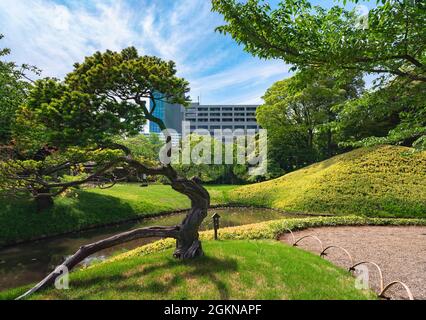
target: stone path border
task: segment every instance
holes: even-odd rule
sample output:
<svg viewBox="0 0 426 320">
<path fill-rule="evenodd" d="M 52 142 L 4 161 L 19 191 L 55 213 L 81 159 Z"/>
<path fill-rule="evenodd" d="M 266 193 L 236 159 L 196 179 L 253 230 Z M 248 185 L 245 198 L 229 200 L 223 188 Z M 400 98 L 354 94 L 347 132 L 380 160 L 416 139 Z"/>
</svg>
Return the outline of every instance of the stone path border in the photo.
<svg viewBox="0 0 426 320">
<path fill-rule="evenodd" d="M 383 273 L 384 288 L 392 282 L 396 282 L 394 286 L 388 290 L 387 295 L 397 299 L 407 299 L 407 292 L 399 282 L 405 283 L 412 293 L 415 299 L 426 299 L 426 227 L 412 226 L 352 226 L 348 227 L 328 227 L 312 228 L 301 231 L 295 231 L 287 233 L 281 236 L 280 240 L 292 244 L 304 236 L 304 241 L 299 241 L 298 248 L 321 254 L 316 236 L 326 247 L 333 246 L 344 248 L 350 255 L 354 263 L 365 261 L 371 261 L 379 265 Z M 339 266 L 348 269 L 351 264 L 346 253 L 341 250 L 328 250 L 327 259 Z M 377 271 L 371 268 L 369 285 L 379 293 L 383 288 Z"/>
</svg>

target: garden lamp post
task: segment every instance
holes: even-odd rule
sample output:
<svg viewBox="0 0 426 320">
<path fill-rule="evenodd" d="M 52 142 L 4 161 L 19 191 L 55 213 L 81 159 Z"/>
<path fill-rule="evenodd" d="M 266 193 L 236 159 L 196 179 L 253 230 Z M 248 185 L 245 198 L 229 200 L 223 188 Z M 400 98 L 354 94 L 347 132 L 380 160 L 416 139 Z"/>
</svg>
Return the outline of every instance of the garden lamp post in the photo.
<svg viewBox="0 0 426 320">
<path fill-rule="evenodd" d="M 219 223 L 220 215 L 217 213 L 216 213 L 212 216 L 213 220 L 214 234 L 214 239 L 217 240 L 218 240 L 218 235 Z"/>
</svg>

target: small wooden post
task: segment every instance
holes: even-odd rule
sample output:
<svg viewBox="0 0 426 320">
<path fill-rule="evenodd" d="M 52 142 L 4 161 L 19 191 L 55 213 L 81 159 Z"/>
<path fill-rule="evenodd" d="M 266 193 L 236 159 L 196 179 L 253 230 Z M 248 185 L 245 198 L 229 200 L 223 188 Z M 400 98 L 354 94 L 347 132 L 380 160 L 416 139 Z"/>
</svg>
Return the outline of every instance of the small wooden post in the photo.
<svg viewBox="0 0 426 320">
<path fill-rule="evenodd" d="M 217 240 L 218 240 L 218 235 L 219 223 L 220 215 L 217 213 L 216 213 L 212 216 L 213 220 L 214 234 L 214 239 Z"/>
</svg>

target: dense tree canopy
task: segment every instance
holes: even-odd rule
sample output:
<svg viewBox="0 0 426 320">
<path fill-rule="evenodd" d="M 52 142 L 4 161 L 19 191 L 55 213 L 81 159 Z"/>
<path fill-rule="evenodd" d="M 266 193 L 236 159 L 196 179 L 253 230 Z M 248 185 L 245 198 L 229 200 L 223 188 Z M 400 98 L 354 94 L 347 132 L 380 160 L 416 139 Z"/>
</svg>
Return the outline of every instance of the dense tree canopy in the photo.
<svg viewBox="0 0 426 320">
<path fill-rule="evenodd" d="M 120 52 L 107 51 L 103 53 L 98 52 L 87 58 L 80 64 L 75 64 L 74 69 L 63 81 L 48 78 L 36 81 L 25 104 L 18 109 L 13 135 L 18 158 L 1 163 L 2 181 L 3 189 L 11 190 L 15 194 L 20 191 L 29 192 L 37 199 L 48 199 L 48 206 L 53 203 L 50 197 L 58 194 L 70 187 L 86 183 L 106 183 L 115 179 L 112 170 L 131 150 L 125 145 L 117 145 L 117 136 L 128 137 L 139 133 L 147 119 L 158 123 L 161 128 L 165 129 L 164 123 L 153 115 L 158 98 L 174 103 L 187 104 L 188 83 L 183 79 L 176 77 L 174 62 L 167 62 L 155 57 L 139 56 L 135 48 L 130 47 Z M 150 99 L 153 106 L 149 111 L 145 102 Z M 87 163 L 91 163 L 90 172 L 82 169 Z M 160 98 L 155 92 L 163 93 Z"/>
<path fill-rule="evenodd" d="M 339 118 L 336 124 L 336 129 L 343 145 L 350 146 L 366 146 L 378 144 L 398 144 L 408 146 L 413 146 L 420 150 L 426 150 L 426 83 L 417 81 L 415 82 L 409 82 L 399 79 L 376 91 L 366 93 L 360 98 L 346 102 L 338 107 Z"/>
<path fill-rule="evenodd" d="M 368 12 L 368 20 L 362 21 L 356 10 L 348 11 L 342 6 L 336 5 L 329 9 L 325 9 L 320 6 L 313 6 L 309 0 L 282 0 L 276 8 L 272 8 L 267 2 L 260 0 L 239 1 L 235 0 L 212 0 L 214 10 L 222 14 L 227 24 L 218 28 L 220 32 L 229 34 L 239 43 L 244 45 L 246 51 L 263 58 L 280 58 L 298 68 L 313 67 L 335 70 L 352 70 L 396 76 L 426 82 L 426 50 L 424 44 L 426 37 L 426 5 L 425 1 L 409 0 L 396 1 L 392 0 L 377 1 L 378 6 Z"/>
<path fill-rule="evenodd" d="M 3 60 L 3 57 L 5 57 L 10 53 L 10 49 L 0 49 L 0 126 L 0 144 L 6 144 L 10 143 L 12 132 L 12 127 L 15 121 L 15 114 L 18 107 L 25 102 L 28 92 L 31 87 L 31 82 L 26 77 L 25 72 L 38 72 L 36 68 L 26 65 L 18 66 L 13 62 Z M 4 36 L 0 34 L 0 41 Z"/>
<path fill-rule="evenodd" d="M 152 133 L 148 135 L 143 134 L 139 134 L 135 136 L 125 137 L 119 137 L 114 141 L 119 144 L 124 146 L 130 150 L 133 156 L 135 156 L 141 159 L 145 159 L 147 162 L 159 164 L 159 155 L 160 151 L 164 144 L 161 140 L 158 134 Z"/>
<path fill-rule="evenodd" d="M 244 45 L 246 51 L 263 58 L 279 58 L 293 65 L 295 70 L 313 69 L 331 74 L 352 72 L 380 76 L 375 88 L 357 100 L 352 99 L 339 107 L 335 106 L 335 111 L 339 113 L 334 125 L 342 145 L 355 146 L 388 143 L 411 145 L 421 149 L 425 148 L 425 114 L 426 104 L 424 95 L 426 79 L 426 6 L 425 1 L 407 0 L 398 1 L 388 0 L 377 1 L 377 6 L 365 16 L 360 16 L 356 10 L 345 10 L 346 0 L 328 9 L 313 5 L 307 0 L 283 0 L 274 9 L 266 1 L 256 0 L 241 1 L 235 0 L 212 0 L 214 10 L 222 14 L 226 24 L 217 28 L 221 32 L 229 34 L 239 43 Z M 359 0 L 352 0 L 354 4 Z"/>
<path fill-rule="evenodd" d="M 247 163 L 241 163 L 238 161 L 239 157 L 240 146 L 237 139 L 225 142 L 214 137 L 199 135 L 195 133 L 182 138 L 181 145 L 184 148 L 190 146 L 191 153 L 204 160 L 199 162 L 194 161 L 189 164 L 183 162 L 173 165 L 182 176 L 196 176 L 204 182 L 222 184 L 237 184 L 251 182 L 269 177 L 268 173 L 260 175 L 251 175 L 249 170 L 258 164 L 250 165 Z M 254 135 L 257 148 L 259 145 L 259 136 Z M 256 156 L 260 153 L 258 148 L 254 151 Z M 251 156 L 244 153 L 244 160 Z M 182 147 L 178 155 L 182 157 Z"/>
<path fill-rule="evenodd" d="M 344 78 L 339 78 L 329 75 L 319 73 L 313 70 L 305 70 L 288 79 L 276 82 L 267 91 L 263 98 L 266 102 L 257 109 L 257 120 L 263 128 L 268 129 L 269 147 L 269 157 L 284 170 L 288 172 L 334 155 L 340 151 L 338 145 L 339 141 L 334 135 L 334 126 L 338 116 L 334 108 L 344 102 L 356 98 L 362 93 L 364 82 L 359 75 L 348 75 Z"/>
<path fill-rule="evenodd" d="M 103 53 L 97 52 L 93 56 L 87 57 L 83 63 L 74 65 L 74 71 L 68 74 L 64 82 L 60 82 L 54 79 L 44 79 L 37 82 L 30 95 L 29 100 L 21 112 L 34 115 L 36 122 L 42 127 L 44 139 L 43 144 L 49 143 L 58 147 L 72 145 L 89 146 L 95 144 L 104 144 L 110 142 L 115 135 L 134 135 L 139 133 L 146 120 L 162 121 L 154 118 L 155 103 L 160 99 L 154 92 L 162 92 L 161 98 L 172 103 L 180 103 L 185 105 L 187 101 L 188 83 L 184 80 L 175 76 L 176 72 L 174 63 L 163 61 L 157 57 L 145 56 L 139 56 L 135 48 L 131 47 L 119 52 L 107 51 Z M 154 105 L 152 109 L 148 110 L 145 102 L 149 98 Z M 162 129 L 166 128 L 161 124 Z"/>
</svg>

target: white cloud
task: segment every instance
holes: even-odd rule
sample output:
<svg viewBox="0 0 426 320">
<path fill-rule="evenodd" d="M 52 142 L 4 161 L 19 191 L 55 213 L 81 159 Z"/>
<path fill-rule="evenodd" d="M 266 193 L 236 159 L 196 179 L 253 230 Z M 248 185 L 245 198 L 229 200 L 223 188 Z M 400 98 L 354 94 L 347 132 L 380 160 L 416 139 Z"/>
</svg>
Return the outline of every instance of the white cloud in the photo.
<svg viewBox="0 0 426 320">
<path fill-rule="evenodd" d="M 234 67 L 215 74 L 200 78 L 193 82 L 193 86 L 194 90 L 200 90 L 208 84 L 208 88 L 214 90 L 231 86 L 248 84 L 253 85 L 268 79 L 271 77 L 278 75 L 285 75 L 288 71 L 288 66 L 280 61 L 263 61 L 259 62 L 254 59 L 250 59 L 243 63 Z"/>
<path fill-rule="evenodd" d="M 261 103 L 261 97 L 272 83 L 278 80 L 289 76 L 288 66 L 280 61 L 259 61 L 253 58 L 249 58 L 242 63 L 236 66 L 208 76 L 198 78 L 192 81 L 192 86 L 193 96 L 206 96 L 208 103 L 214 96 L 223 103 L 236 104 L 254 104 Z M 233 94 L 236 90 L 240 93 L 237 95 Z"/>
<path fill-rule="evenodd" d="M 211 37 L 218 22 L 216 16 L 211 13 L 209 1 L 201 0 L 181 0 L 179 1 L 166 1 L 170 6 L 166 9 L 155 2 L 145 6 L 144 14 L 141 18 L 140 27 L 141 36 L 139 46 L 144 49 L 152 51 L 159 56 L 165 59 L 172 60 L 177 63 L 179 73 L 184 76 L 187 76 L 206 69 L 218 60 L 219 50 L 212 52 L 206 52 L 206 48 L 211 44 Z M 222 52 L 222 56 L 226 55 L 226 52 Z"/>
<path fill-rule="evenodd" d="M 34 0 L 30 2 L 23 0 L 1 0 L 0 5 L 1 32 L 6 35 L 6 43 L 12 44 L 13 57 L 20 62 L 25 62 L 36 65 L 44 70 L 43 76 L 54 76 L 61 77 L 71 70 L 73 62 L 82 60 L 84 56 L 91 54 L 94 50 L 119 49 L 127 46 L 136 37 L 129 24 L 129 11 L 119 2 L 94 1 L 94 11 L 90 11 L 86 8 L 79 5 L 72 7 L 61 5 L 48 0 Z"/>
<path fill-rule="evenodd" d="M 208 98 L 203 102 L 210 103 L 253 101 L 258 102 L 265 89 L 276 79 L 286 75 L 287 69 L 284 64 L 276 61 L 261 61 L 246 54 L 230 39 L 214 32 L 214 28 L 221 24 L 221 17 L 210 11 L 210 0 L 167 0 L 157 1 L 143 0 L 130 2 L 109 0 L 77 1 L 67 1 L 65 5 L 53 0 L 0 0 L 0 30 L 6 37 L 1 44 L 11 48 L 14 62 L 34 64 L 43 70 L 43 76 L 53 76 L 61 78 L 72 69 L 72 65 L 97 50 L 119 50 L 134 44 L 143 54 L 156 55 L 176 62 L 179 75 L 189 80 L 192 88 L 191 93 L 193 98 L 201 94 Z"/>
</svg>

